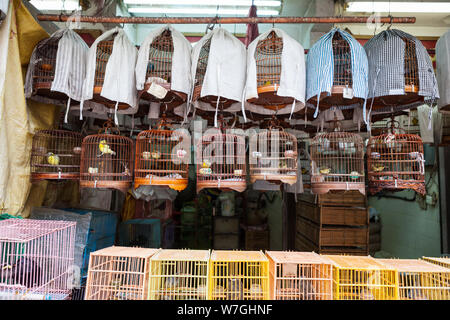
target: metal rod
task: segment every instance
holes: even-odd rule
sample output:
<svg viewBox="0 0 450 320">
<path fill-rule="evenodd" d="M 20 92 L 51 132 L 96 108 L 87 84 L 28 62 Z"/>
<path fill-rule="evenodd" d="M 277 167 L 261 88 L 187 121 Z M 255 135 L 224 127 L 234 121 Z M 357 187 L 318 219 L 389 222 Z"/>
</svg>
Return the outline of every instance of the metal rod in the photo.
<svg viewBox="0 0 450 320">
<path fill-rule="evenodd" d="M 262 24 L 283 23 L 296 24 L 319 23 L 366 23 L 370 17 L 366 16 L 330 17 L 116 17 L 94 16 L 76 16 L 48 14 L 39 14 L 36 18 L 41 21 L 52 21 L 57 22 L 74 21 L 93 23 L 120 23 L 143 24 L 208 24 L 212 23 L 221 24 L 242 24 L 257 23 Z M 416 23 L 416 17 L 380 17 L 379 23 Z"/>
</svg>

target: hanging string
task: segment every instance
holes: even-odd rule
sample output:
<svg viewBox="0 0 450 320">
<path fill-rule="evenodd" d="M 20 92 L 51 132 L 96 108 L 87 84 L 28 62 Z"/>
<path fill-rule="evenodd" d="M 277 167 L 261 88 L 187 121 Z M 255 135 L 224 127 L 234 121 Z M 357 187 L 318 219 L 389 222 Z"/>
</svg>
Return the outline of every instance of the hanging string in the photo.
<svg viewBox="0 0 450 320">
<path fill-rule="evenodd" d="M 65 115 L 64 119 L 64 123 L 68 123 L 68 115 L 70 106 L 71 98 L 69 97 L 67 104 Z"/>
</svg>

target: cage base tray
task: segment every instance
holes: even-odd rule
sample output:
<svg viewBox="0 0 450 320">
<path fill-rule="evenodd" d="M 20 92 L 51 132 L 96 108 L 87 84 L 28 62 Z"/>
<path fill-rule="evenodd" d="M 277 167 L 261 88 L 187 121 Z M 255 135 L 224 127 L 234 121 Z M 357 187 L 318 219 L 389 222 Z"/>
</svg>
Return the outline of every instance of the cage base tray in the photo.
<svg viewBox="0 0 450 320">
<path fill-rule="evenodd" d="M 250 179 L 250 183 L 254 183 L 258 180 L 267 181 L 273 183 L 279 184 L 283 183 L 291 185 L 296 183 L 297 181 L 297 175 L 290 175 L 270 174 L 265 174 L 267 175 L 261 174 L 251 174 Z"/>
<path fill-rule="evenodd" d="M 396 184 L 394 180 L 386 181 L 369 181 L 369 193 L 373 195 L 383 190 L 387 190 L 393 192 L 402 191 L 406 189 L 411 189 L 422 195 L 426 195 L 425 181 L 409 181 L 399 179 Z"/>
<path fill-rule="evenodd" d="M 31 176 L 31 182 L 35 182 L 43 180 L 78 180 L 80 176 L 79 173 L 63 173 L 60 175 L 57 173 L 32 173 Z"/>
<path fill-rule="evenodd" d="M 90 100 L 104 105 L 109 108 L 114 109 L 115 107 L 116 101 L 113 101 L 101 96 L 102 87 L 100 86 L 95 86 L 93 90 L 93 98 Z M 125 103 L 119 103 L 118 106 L 118 110 L 125 110 L 129 108 L 131 108 L 131 106 Z"/>
<path fill-rule="evenodd" d="M 202 86 L 198 85 L 194 87 L 194 89 L 192 97 L 192 101 L 201 101 L 207 103 L 208 103 L 215 108 L 216 106 L 217 100 L 217 96 L 209 95 L 201 97 L 201 92 Z M 223 109 L 229 108 L 232 104 L 237 103 L 237 101 L 223 97 L 220 97 L 219 106 L 219 108 L 225 108 Z"/>
<path fill-rule="evenodd" d="M 361 105 L 364 103 L 364 99 L 356 97 L 351 99 L 347 99 L 343 97 L 343 93 L 346 86 L 333 86 L 331 90 L 331 96 L 326 92 L 321 92 L 319 100 L 319 109 L 327 109 L 334 106 L 342 106 L 355 104 L 360 103 Z M 317 96 L 309 98 L 308 102 L 312 103 L 313 105 L 317 105 Z"/>
<path fill-rule="evenodd" d="M 344 182 L 330 182 L 316 183 L 312 182 L 311 185 L 311 192 L 314 194 L 323 194 L 327 193 L 332 190 L 340 190 L 345 191 L 356 190 L 360 192 L 361 194 L 365 195 L 365 185 L 364 183 Z"/>
<path fill-rule="evenodd" d="M 294 99 L 292 97 L 288 97 L 278 96 L 277 93 L 279 85 L 267 85 L 263 86 L 259 86 L 257 90 L 258 92 L 258 98 L 253 98 L 248 100 L 249 103 L 260 105 L 268 109 L 273 110 L 282 109 L 291 104 L 292 104 Z"/>
<path fill-rule="evenodd" d="M 152 177 L 151 179 L 149 178 L 135 178 L 134 183 L 134 185 L 135 189 L 142 185 L 166 186 L 174 190 L 179 191 L 185 190 L 188 184 L 188 179 L 163 179 L 159 177 Z"/>
<path fill-rule="evenodd" d="M 95 184 L 95 181 L 92 181 L 80 180 L 80 188 L 93 188 L 112 189 L 116 189 L 126 194 L 131 185 L 131 181 L 110 181 L 98 180 Z"/>
<path fill-rule="evenodd" d="M 151 83 L 146 83 L 143 90 L 138 91 L 138 99 L 141 99 L 152 102 L 158 102 L 167 105 L 168 110 L 171 110 L 186 102 L 187 98 L 186 94 L 182 92 L 176 91 L 170 89 L 170 84 L 157 84 L 163 87 L 168 91 L 165 97 L 161 99 L 155 97 L 147 92 L 150 87 Z"/>
<path fill-rule="evenodd" d="M 46 97 L 52 99 L 64 101 L 67 101 L 69 98 L 66 94 L 58 91 L 52 91 L 51 89 L 52 81 L 50 82 L 38 82 L 34 83 L 32 95 L 37 95 Z M 73 102 L 77 102 L 79 101 L 72 100 L 72 104 Z"/>
<path fill-rule="evenodd" d="M 410 86 L 405 86 L 405 94 L 399 95 L 393 95 L 377 97 L 373 99 L 373 104 L 372 109 L 375 110 L 392 106 L 396 107 L 404 105 L 408 105 L 414 103 L 424 102 L 424 97 L 417 94 L 419 90 L 417 86 L 412 86 L 408 85 Z M 372 104 L 372 99 L 368 99 L 368 105 Z"/>
<path fill-rule="evenodd" d="M 245 191 L 246 187 L 246 182 L 245 180 L 241 181 L 224 181 L 222 180 L 219 187 L 219 185 L 218 181 L 205 182 L 201 182 L 197 181 L 197 193 L 199 193 L 202 189 L 209 188 L 213 188 L 220 189 L 225 191 L 229 191 L 233 190 L 238 192 L 242 192 Z"/>
</svg>

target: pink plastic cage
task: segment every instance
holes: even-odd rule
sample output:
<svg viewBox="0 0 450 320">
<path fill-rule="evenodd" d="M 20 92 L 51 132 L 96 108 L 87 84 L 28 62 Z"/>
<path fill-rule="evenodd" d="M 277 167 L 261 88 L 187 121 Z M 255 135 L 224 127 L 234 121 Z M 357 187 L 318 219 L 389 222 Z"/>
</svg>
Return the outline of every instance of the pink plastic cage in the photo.
<svg viewBox="0 0 450 320">
<path fill-rule="evenodd" d="M 76 266 L 74 266 L 74 251 L 76 222 L 35 220 L 29 219 L 9 219 L 0 222 L 0 300 L 62 300 L 68 298 L 76 277 Z"/>
</svg>

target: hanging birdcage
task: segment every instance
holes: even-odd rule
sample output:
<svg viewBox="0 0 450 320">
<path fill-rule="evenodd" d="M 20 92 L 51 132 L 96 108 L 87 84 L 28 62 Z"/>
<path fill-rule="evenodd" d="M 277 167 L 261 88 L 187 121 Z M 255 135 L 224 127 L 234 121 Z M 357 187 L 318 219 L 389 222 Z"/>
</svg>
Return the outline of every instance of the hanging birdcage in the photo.
<svg viewBox="0 0 450 320">
<path fill-rule="evenodd" d="M 322 110 L 337 106 L 359 107 L 364 105 L 364 102 L 367 96 L 367 81 L 368 67 L 366 54 L 362 46 L 348 32 L 335 28 L 320 38 L 310 49 L 307 56 L 307 102 L 313 105 L 316 109 L 316 117 L 319 108 Z"/>
<path fill-rule="evenodd" d="M 266 255 L 269 260 L 270 283 L 271 299 L 278 300 L 333 300 L 333 266 L 332 262 L 321 256 L 313 252 L 295 252 L 267 251 Z"/>
<path fill-rule="evenodd" d="M 190 89 L 190 77 L 189 79 L 191 46 L 188 40 L 180 33 L 170 26 L 165 26 L 149 34 L 140 47 L 138 57 L 136 68 L 136 74 L 138 93 L 140 98 L 148 101 L 162 103 L 170 110 L 185 102 Z M 179 60 L 173 61 L 174 57 Z"/>
<path fill-rule="evenodd" d="M 133 142 L 130 138 L 122 136 L 118 134 L 112 134 L 113 128 L 111 121 L 105 122 L 104 133 L 88 136 L 83 139 L 82 146 L 80 174 L 80 188 L 111 188 L 119 190 L 126 193 L 132 182 L 133 178 Z"/>
<path fill-rule="evenodd" d="M 34 135 L 32 143 L 31 158 L 30 162 L 31 170 L 31 181 L 33 182 L 46 179 L 53 180 L 67 179 L 74 180 L 78 180 L 80 175 L 80 159 L 82 148 L 82 136 L 80 133 L 63 130 L 38 130 Z"/>
<path fill-rule="evenodd" d="M 384 189 L 394 191 L 398 191 L 406 189 L 412 189 L 423 195 L 426 193 L 425 184 L 425 164 L 423 144 L 422 140 L 419 135 L 394 132 L 394 121 L 392 121 L 391 129 L 389 132 L 376 136 L 370 136 L 367 147 L 367 157 L 369 188 L 369 193 L 374 194 Z"/>
<path fill-rule="evenodd" d="M 205 188 L 215 188 L 227 190 L 234 190 L 242 193 L 246 188 L 246 156 L 245 137 L 234 134 L 222 133 L 219 130 L 216 134 L 204 134 L 198 142 L 196 152 L 197 192 Z"/>
<path fill-rule="evenodd" d="M 295 112 L 304 107 L 305 98 L 304 94 L 305 88 L 305 70 L 304 49 L 299 43 L 290 37 L 283 30 L 273 28 L 255 39 L 250 45 L 248 49 L 247 83 L 245 90 L 245 95 L 247 100 L 246 109 L 254 113 L 268 114 L 276 112 L 277 116 L 290 113 Z M 294 107 L 291 107 L 295 99 L 297 101 Z"/>
<path fill-rule="evenodd" d="M 436 53 L 436 76 L 438 84 L 440 98 L 438 102 L 439 110 L 446 113 L 450 111 L 450 49 L 450 30 L 443 35 L 439 39 L 436 43 L 435 47 Z"/>
<path fill-rule="evenodd" d="M 51 35 L 51 37 L 42 40 L 38 43 L 33 51 L 27 71 L 25 83 L 25 96 L 42 102 L 60 104 L 64 104 L 69 98 L 77 101 L 81 100 L 86 61 L 85 57 L 88 50 L 88 47 L 82 38 L 71 29 L 61 29 Z"/>
<path fill-rule="evenodd" d="M 353 133 L 335 131 L 328 133 L 320 133 L 311 139 L 310 149 L 311 163 L 311 187 L 312 193 L 321 194 L 326 193 L 331 190 L 357 190 L 361 193 L 365 195 L 364 155 L 364 147 L 362 138 L 358 135 Z"/>
<path fill-rule="evenodd" d="M 423 260 L 409 259 L 376 259 L 381 263 L 396 269 L 398 273 L 399 283 L 399 300 L 450 300 L 450 269 L 429 263 Z"/>
<path fill-rule="evenodd" d="M 250 138 L 249 157 L 250 183 L 253 183 L 258 180 L 266 180 L 274 182 L 286 183 L 292 185 L 297 181 L 297 140 L 295 136 L 272 126 L 269 130 L 265 130 L 259 133 L 254 135 Z"/>
<path fill-rule="evenodd" d="M 369 81 L 368 104 L 373 111 L 382 112 L 392 112 L 396 110 L 411 109 L 429 101 L 431 102 L 440 97 L 439 96 L 436 79 L 430 58 L 426 49 L 418 39 L 411 35 L 399 30 L 391 29 L 381 32 L 368 41 L 364 46 L 367 54 L 369 65 Z"/>
<path fill-rule="evenodd" d="M 139 133 L 136 140 L 135 169 L 134 187 L 137 189 L 140 185 L 149 185 L 168 186 L 173 189 L 179 191 L 183 190 L 187 187 L 190 158 L 190 137 L 187 132 L 180 130 L 160 130 L 165 124 L 164 119 L 156 130 L 147 130 Z"/>
</svg>

